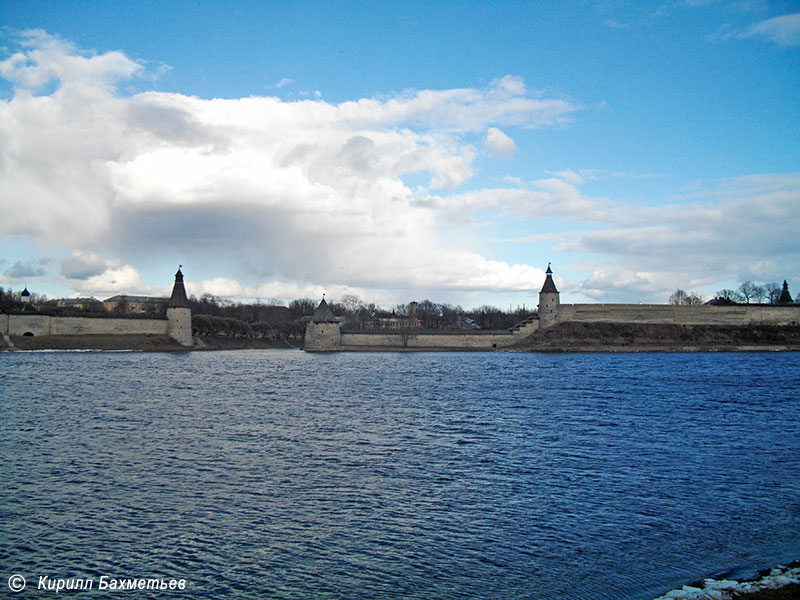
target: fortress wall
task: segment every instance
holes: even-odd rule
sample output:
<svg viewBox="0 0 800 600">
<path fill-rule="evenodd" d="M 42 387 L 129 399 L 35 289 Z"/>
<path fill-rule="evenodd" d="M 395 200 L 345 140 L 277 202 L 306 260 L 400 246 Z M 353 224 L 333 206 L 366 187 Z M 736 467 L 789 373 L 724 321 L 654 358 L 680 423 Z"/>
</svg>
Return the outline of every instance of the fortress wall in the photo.
<svg viewBox="0 0 800 600">
<path fill-rule="evenodd" d="M 21 336 L 27 333 L 32 333 L 36 336 L 57 335 L 112 334 L 144 334 L 167 335 L 167 319 L 161 319 L 89 318 L 85 317 L 52 317 L 45 315 L 4 315 L 8 319 L 7 331 L 10 335 Z"/>
<path fill-rule="evenodd" d="M 167 335 L 167 327 L 168 321 L 164 319 L 139 319 L 105 318 L 67 317 L 52 317 L 51 322 L 51 335 L 60 335 L 101 334 L 144 334 Z"/>
<path fill-rule="evenodd" d="M 7 332 L 9 335 L 20 336 L 28 332 L 33 333 L 35 336 L 50 335 L 50 323 L 51 317 L 44 315 L 7 315 L 8 319 L 8 328 Z"/>
<path fill-rule="evenodd" d="M 733 306 L 704 306 L 638 305 L 616 304 L 563 304 L 559 306 L 558 322 L 600 322 L 623 323 L 691 324 L 715 325 L 744 325 L 756 323 L 786 325 L 800 322 L 800 306 L 741 305 Z"/>
<path fill-rule="evenodd" d="M 505 347 L 519 340 L 521 336 L 505 332 L 488 333 L 466 332 L 417 332 L 413 333 L 381 332 L 343 332 L 341 336 L 341 348 L 345 350 L 350 346 L 369 347 L 390 347 L 464 349 L 487 349 Z"/>
</svg>

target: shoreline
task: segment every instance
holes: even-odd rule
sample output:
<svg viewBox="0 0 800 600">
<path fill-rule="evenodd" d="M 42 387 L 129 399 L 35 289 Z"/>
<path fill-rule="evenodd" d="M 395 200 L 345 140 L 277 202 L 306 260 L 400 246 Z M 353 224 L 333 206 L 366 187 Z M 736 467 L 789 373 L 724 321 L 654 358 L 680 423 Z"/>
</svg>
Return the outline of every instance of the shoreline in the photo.
<svg viewBox="0 0 800 600">
<path fill-rule="evenodd" d="M 800 596 L 800 559 L 774 568 L 760 571 L 755 578 L 740 580 L 719 580 L 708 578 L 686 585 L 679 589 L 671 590 L 653 600 L 797 600 Z"/>
<path fill-rule="evenodd" d="M 28 337 L 14 336 L 10 338 L 13 346 L 0 345 L 0 352 L 59 350 L 164 352 L 181 352 L 252 349 L 274 349 L 301 350 L 300 346 L 284 340 L 263 340 L 239 338 L 219 338 L 197 337 L 195 346 L 189 347 L 182 346 L 167 336 L 144 334 L 113 335 L 109 334 L 87 334 Z M 799 344 L 689 344 L 683 343 L 643 344 L 595 343 L 581 344 L 571 340 L 566 343 L 526 344 L 497 348 L 410 347 L 396 346 L 347 346 L 339 348 L 333 352 L 396 352 L 400 353 L 415 352 L 510 352 L 556 354 L 605 353 L 736 353 L 759 352 L 799 352 Z"/>
<path fill-rule="evenodd" d="M 60 351 L 125 351 L 148 352 L 183 352 L 248 349 L 300 349 L 282 340 L 258 340 L 227 338 L 197 338 L 197 343 L 192 347 L 183 346 L 166 335 L 142 334 L 88 334 L 84 335 L 60 335 L 31 337 L 17 336 L 10 337 L 13 346 L 4 345 L 0 348 L 0 352 Z"/>
<path fill-rule="evenodd" d="M 448 345 L 419 346 L 419 339 L 406 347 L 401 340 L 371 340 L 369 345 L 341 345 L 330 351 L 351 352 L 527 352 L 550 353 L 685 353 L 728 352 L 800 352 L 800 325 L 779 326 L 764 324 L 738 325 L 688 325 L 647 323 L 563 322 L 534 332 L 525 338 L 496 347 L 470 347 L 468 340 L 462 344 L 447 340 Z M 301 349 L 303 342 L 299 340 L 193 336 L 194 346 L 184 346 L 163 334 L 89 334 L 18 336 L 3 335 L 0 341 L 0 351 L 30 350 L 122 350 L 168 352 L 184 352 L 200 350 L 265 349 Z M 425 330 L 424 343 L 436 344 L 435 334 L 449 335 L 453 333 L 441 330 Z M 381 341 L 399 342 L 400 345 L 381 345 Z"/>
</svg>

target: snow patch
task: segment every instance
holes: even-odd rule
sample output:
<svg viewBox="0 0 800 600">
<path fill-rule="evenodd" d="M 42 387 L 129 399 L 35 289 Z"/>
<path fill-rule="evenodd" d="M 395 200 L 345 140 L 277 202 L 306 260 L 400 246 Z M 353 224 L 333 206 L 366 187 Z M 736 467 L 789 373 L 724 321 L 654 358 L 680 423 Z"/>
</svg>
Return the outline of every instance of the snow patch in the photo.
<svg viewBox="0 0 800 600">
<path fill-rule="evenodd" d="M 792 584 L 800 584 L 800 567 L 793 567 L 779 566 L 757 580 L 741 582 L 730 580 L 715 580 L 710 578 L 703 580 L 703 588 L 684 586 L 680 589 L 672 590 L 654 600 L 731 600 L 735 594 L 746 594 L 771 589 L 777 589 Z"/>
</svg>

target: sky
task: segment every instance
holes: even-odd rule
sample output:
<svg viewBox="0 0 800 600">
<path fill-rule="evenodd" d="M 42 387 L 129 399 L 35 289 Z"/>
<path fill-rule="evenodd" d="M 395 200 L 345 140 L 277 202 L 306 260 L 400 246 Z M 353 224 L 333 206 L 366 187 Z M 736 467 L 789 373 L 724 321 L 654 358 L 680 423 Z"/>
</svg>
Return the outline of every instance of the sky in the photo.
<svg viewBox="0 0 800 600">
<path fill-rule="evenodd" d="M 480 2 L 88 1 L 0 0 L 0 286 L 55 297 L 168 294 L 176 267 L 182 264 L 189 294 L 265 302 L 352 295 L 385 306 L 425 299 L 473 308 L 487 303 L 505 309 L 535 305 L 549 263 L 564 302 L 664 302 L 678 288 L 708 296 L 746 281 L 788 283 L 793 294 L 800 286 L 800 1 L 727 0 Z"/>
</svg>

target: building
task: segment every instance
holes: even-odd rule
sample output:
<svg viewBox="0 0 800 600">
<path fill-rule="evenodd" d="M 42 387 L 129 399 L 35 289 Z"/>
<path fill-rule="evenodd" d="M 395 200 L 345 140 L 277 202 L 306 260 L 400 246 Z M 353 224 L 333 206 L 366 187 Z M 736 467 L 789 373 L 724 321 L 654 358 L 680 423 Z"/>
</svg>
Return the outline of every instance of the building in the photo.
<svg viewBox="0 0 800 600">
<path fill-rule="evenodd" d="M 94 298 L 63 298 L 55 301 L 56 307 L 61 308 L 70 308 L 82 310 L 93 309 L 104 309 L 104 303 Z"/>
<path fill-rule="evenodd" d="M 369 329 L 386 330 L 393 330 L 416 329 L 421 328 L 422 324 L 418 318 L 412 318 L 409 316 L 408 318 L 404 317 L 377 317 L 370 320 L 365 323 L 365 327 Z"/>
<path fill-rule="evenodd" d="M 103 301 L 103 304 L 108 312 L 113 312 L 117 310 L 123 312 L 139 314 L 150 314 L 161 315 L 165 313 L 166 307 L 170 298 L 126 295 L 117 295 Z"/>
</svg>

